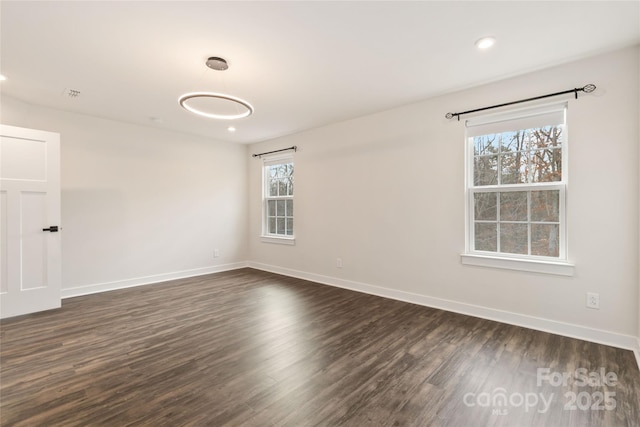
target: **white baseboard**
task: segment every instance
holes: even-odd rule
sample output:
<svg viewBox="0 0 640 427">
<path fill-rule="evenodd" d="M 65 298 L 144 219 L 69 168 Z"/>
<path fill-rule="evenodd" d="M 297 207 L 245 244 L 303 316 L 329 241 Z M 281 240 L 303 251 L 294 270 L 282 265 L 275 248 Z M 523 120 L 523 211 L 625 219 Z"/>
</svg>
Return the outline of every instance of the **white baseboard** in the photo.
<svg viewBox="0 0 640 427">
<path fill-rule="evenodd" d="M 248 262 L 245 261 L 241 262 L 227 264 L 187 270 L 122 280 L 74 287 L 60 290 L 62 299 L 103 292 L 121 289 L 157 283 L 172 280 L 197 276 L 238 269 L 248 267 Z"/>
<path fill-rule="evenodd" d="M 640 338 L 582 326 L 480 306 L 396 290 L 348 280 L 254 262 L 249 262 L 248 267 L 307 280 L 319 283 L 374 295 L 458 313 L 541 331 L 611 346 L 634 351 L 640 369 Z"/>
</svg>

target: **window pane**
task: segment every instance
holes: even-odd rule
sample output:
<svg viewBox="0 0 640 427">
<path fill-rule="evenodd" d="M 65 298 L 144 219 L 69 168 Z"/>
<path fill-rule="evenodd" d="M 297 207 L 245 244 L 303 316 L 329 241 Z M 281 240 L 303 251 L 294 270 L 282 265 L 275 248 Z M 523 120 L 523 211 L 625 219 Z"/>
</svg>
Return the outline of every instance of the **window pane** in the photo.
<svg viewBox="0 0 640 427">
<path fill-rule="evenodd" d="M 514 152 L 512 153 L 504 153 L 500 156 L 501 160 L 501 184 L 514 184 L 525 183 L 527 182 L 527 178 L 526 174 L 527 170 L 528 156 L 527 152 Z"/>
<path fill-rule="evenodd" d="M 542 222 L 559 222 L 559 190 L 548 190 L 546 191 L 531 191 L 531 221 Z"/>
<path fill-rule="evenodd" d="M 292 217 L 293 215 L 293 200 L 286 200 L 286 214 L 284 214 L 288 217 Z"/>
<path fill-rule="evenodd" d="M 555 257 L 559 257 L 559 226 L 552 224 L 531 224 L 531 247 L 532 255 L 546 256 Z"/>
<path fill-rule="evenodd" d="M 269 183 L 269 196 L 273 197 L 278 195 L 278 185 L 277 187 L 278 181 L 276 180 L 270 180 Z"/>
<path fill-rule="evenodd" d="M 482 185 L 494 185 L 498 184 L 498 155 L 490 156 L 474 157 L 474 184 L 479 186 Z"/>
<path fill-rule="evenodd" d="M 276 219 L 272 217 L 268 219 L 268 233 L 273 234 L 277 233 L 276 232 Z"/>
<path fill-rule="evenodd" d="M 474 238 L 475 250 L 482 251 L 486 251 L 497 252 L 497 224 L 493 223 L 475 223 L 475 234 Z"/>
<path fill-rule="evenodd" d="M 293 177 L 289 177 L 288 179 L 287 177 L 287 188 L 288 190 L 287 195 L 292 196 L 293 194 Z"/>
<path fill-rule="evenodd" d="M 285 219 L 283 218 L 278 217 L 277 219 L 276 217 L 276 224 L 277 228 L 276 230 L 276 234 L 280 234 L 284 235 L 285 233 Z"/>
<path fill-rule="evenodd" d="M 274 181 L 274 184 L 276 188 L 276 194 L 273 194 L 273 196 L 283 196 L 287 194 L 287 186 L 282 179 L 278 179 Z"/>
<path fill-rule="evenodd" d="M 500 221 L 527 221 L 527 192 L 523 191 L 516 192 L 500 192 Z"/>
<path fill-rule="evenodd" d="M 277 174 L 278 168 L 275 164 L 274 166 L 269 166 L 269 172 L 268 174 L 271 179 L 275 178 Z"/>
<path fill-rule="evenodd" d="M 528 142 L 525 131 L 517 131 L 513 132 L 504 132 L 500 134 L 501 148 L 501 152 L 506 153 L 511 153 L 519 151 L 526 151 L 528 148 Z"/>
<path fill-rule="evenodd" d="M 474 154 L 475 156 L 491 154 L 497 154 L 498 150 L 498 146 L 499 134 L 493 134 L 487 135 L 477 136 L 473 138 L 474 148 Z"/>
<path fill-rule="evenodd" d="M 550 148 L 557 148 L 561 147 L 563 136 L 561 126 L 545 126 L 545 127 L 530 129 L 529 133 L 531 140 L 531 149 Z"/>
<path fill-rule="evenodd" d="M 527 224 L 500 223 L 500 249 L 502 253 L 528 254 L 528 228 Z"/>
<path fill-rule="evenodd" d="M 560 238 L 560 226 L 553 224 L 531 224 L 531 255 L 547 256 L 558 257 L 560 250 L 558 242 Z"/>
<path fill-rule="evenodd" d="M 497 198 L 497 193 L 474 193 L 474 220 L 491 220 L 495 221 L 497 218 L 497 206 L 496 202 Z"/>
<path fill-rule="evenodd" d="M 268 211 L 267 215 L 270 216 L 276 216 L 276 201 L 274 200 L 269 200 L 267 201 L 268 207 Z"/>
<path fill-rule="evenodd" d="M 279 200 L 275 203 L 277 203 L 276 216 L 280 217 L 284 217 L 285 213 L 285 200 Z"/>
<path fill-rule="evenodd" d="M 286 221 L 286 234 L 289 235 L 293 235 L 293 218 L 287 218 Z"/>
<path fill-rule="evenodd" d="M 531 152 L 531 166 L 530 170 L 532 182 L 547 182 L 560 181 L 562 178 L 562 158 L 561 149 L 545 149 L 543 150 L 536 150 Z"/>
</svg>

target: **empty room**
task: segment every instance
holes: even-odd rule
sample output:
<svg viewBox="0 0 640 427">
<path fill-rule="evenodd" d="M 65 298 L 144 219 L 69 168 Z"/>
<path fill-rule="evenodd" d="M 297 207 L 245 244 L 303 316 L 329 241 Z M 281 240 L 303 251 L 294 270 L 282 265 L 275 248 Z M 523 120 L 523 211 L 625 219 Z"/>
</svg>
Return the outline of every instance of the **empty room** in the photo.
<svg viewBox="0 0 640 427">
<path fill-rule="evenodd" d="M 640 1 L 4 1 L 0 1 L 0 426 L 554 426 L 640 426 Z"/>
</svg>

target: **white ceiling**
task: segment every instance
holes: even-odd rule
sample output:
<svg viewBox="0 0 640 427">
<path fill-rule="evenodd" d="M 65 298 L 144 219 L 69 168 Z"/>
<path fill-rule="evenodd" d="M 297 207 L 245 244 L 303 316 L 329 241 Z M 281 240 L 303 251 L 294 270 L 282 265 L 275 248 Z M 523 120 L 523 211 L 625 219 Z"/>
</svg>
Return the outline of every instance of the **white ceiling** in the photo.
<svg viewBox="0 0 640 427">
<path fill-rule="evenodd" d="M 133 123 L 191 133 L 238 143 L 252 143 L 421 100 L 437 95 L 528 72 L 599 53 L 640 43 L 640 2 L 589 1 L 409 2 L 265 2 L 163 1 L 46 2 L 2 1 L 0 5 L 1 28 L 0 72 L 9 79 L 0 85 L 2 93 L 31 103 Z M 224 92 L 247 100 L 256 108 L 253 116 L 233 121 L 236 133 L 226 131 L 231 122 L 201 118 L 182 109 L 176 100 L 185 92 L 199 91 Z M 220 73 L 203 65 L 210 55 L 227 59 L 230 69 Z M 488 34 L 497 38 L 497 44 L 489 51 L 479 52 L 473 45 L 477 39 Z M 81 91 L 77 99 L 62 95 L 67 88 Z"/>
</svg>

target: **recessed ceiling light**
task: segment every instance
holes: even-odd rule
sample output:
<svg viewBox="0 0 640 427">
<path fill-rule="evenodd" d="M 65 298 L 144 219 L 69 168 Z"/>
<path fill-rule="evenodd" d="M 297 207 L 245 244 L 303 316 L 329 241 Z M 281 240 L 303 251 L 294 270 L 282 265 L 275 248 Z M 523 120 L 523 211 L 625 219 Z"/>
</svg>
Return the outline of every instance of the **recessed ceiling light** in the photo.
<svg viewBox="0 0 640 427">
<path fill-rule="evenodd" d="M 236 128 L 232 126 L 230 126 L 226 129 L 230 132 L 235 132 L 236 130 Z"/>
<path fill-rule="evenodd" d="M 491 47 L 495 44 L 496 40 L 494 37 L 483 37 L 475 42 L 475 46 L 479 49 L 487 49 Z"/>
</svg>

